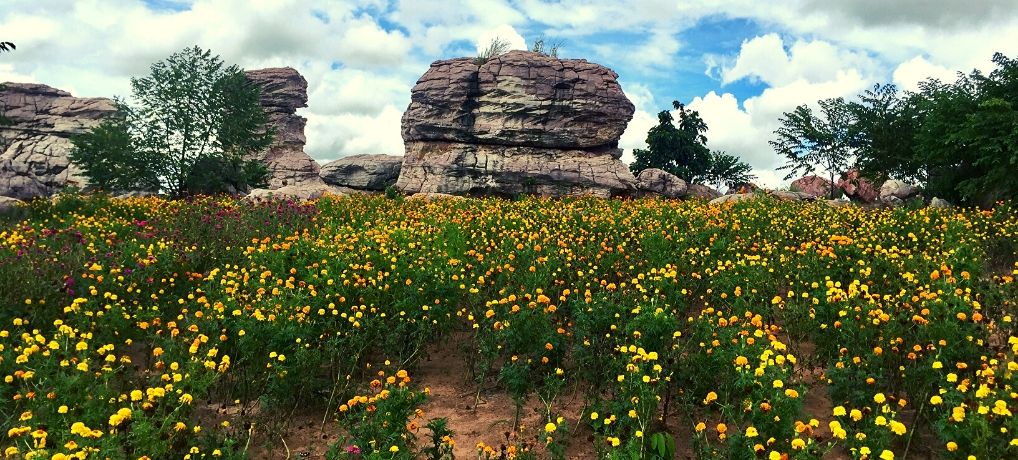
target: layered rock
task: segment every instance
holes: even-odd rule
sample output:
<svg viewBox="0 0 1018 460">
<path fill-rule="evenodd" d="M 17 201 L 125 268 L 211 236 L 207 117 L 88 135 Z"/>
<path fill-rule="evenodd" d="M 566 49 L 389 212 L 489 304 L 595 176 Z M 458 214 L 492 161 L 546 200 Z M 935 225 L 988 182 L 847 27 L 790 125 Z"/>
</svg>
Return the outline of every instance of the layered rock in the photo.
<svg viewBox="0 0 1018 460">
<path fill-rule="evenodd" d="M 837 184 L 844 192 L 847 197 L 855 201 L 866 203 L 872 203 L 878 200 L 879 196 L 879 190 L 873 182 L 862 176 L 859 170 L 853 168 L 846 172 Z"/>
<path fill-rule="evenodd" d="M 634 111 L 634 106 L 626 97 L 617 81 L 617 74 L 605 67 L 582 60 L 562 60 L 534 52 L 512 51 L 479 65 L 471 57 L 434 62 L 413 88 L 410 104 L 402 119 L 402 134 L 407 150 L 396 187 L 407 193 L 425 192 L 478 195 L 531 193 L 545 195 L 590 194 L 602 196 L 629 194 L 636 191 L 636 179 L 619 159 L 618 141 Z"/>
<path fill-rule="evenodd" d="M 306 119 L 296 114 L 298 108 L 307 107 L 307 80 L 294 69 L 288 67 L 253 70 L 245 72 L 247 78 L 261 88 L 260 104 L 268 116 L 268 125 L 275 130 L 275 136 L 269 148 L 252 157 L 266 165 L 269 171 L 269 188 L 277 188 L 303 182 L 319 183 L 319 164 L 303 151 L 306 140 L 304 132 Z"/>
<path fill-rule="evenodd" d="M 117 111 L 113 101 L 105 98 L 76 98 L 69 93 L 42 84 L 24 83 L 4 83 L 5 90 L 0 91 L 0 113 L 11 121 L 10 125 L 0 126 L 0 195 L 28 199 L 52 194 L 69 185 L 82 187 L 88 184 L 79 168 L 72 164 L 68 156 L 73 146 L 70 140 L 72 136 L 84 133 L 98 125 L 103 118 L 113 115 Z"/>
<path fill-rule="evenodd" d="M 672 174 L 660 169 L 654 168 L 650 168 L 642 170 L 637 177 L 638 187 L 641 193 L 662 196 L 670 198 L 681 198 L 686 196 L 688 189 L 688 184 L 682 179 Z"/>
<path fill-rule="evenodd" d="M 802 192 L 810 195 L 814 197 L 827 198 L 832 198 L 832 189 L 833 191 L 833 199 L 842 196 L 842 190 L 829 180 L 825 178 L 815 175 L 808 175 L 793 181 L 790 185 L 790 190 L 797 192 Z"/>
<path fill-rule="evenodd" d="M 400 174 L 403 157 L 391 155 L 378 154 L 376 155 L 365 154 L 361 155 L 353 155 L 336 160 L 321 167 L 320 176 L 327 184 L 362 190 L 375 191 L 383 191 L 389 186 L 395 184 Z"/>
</svg>

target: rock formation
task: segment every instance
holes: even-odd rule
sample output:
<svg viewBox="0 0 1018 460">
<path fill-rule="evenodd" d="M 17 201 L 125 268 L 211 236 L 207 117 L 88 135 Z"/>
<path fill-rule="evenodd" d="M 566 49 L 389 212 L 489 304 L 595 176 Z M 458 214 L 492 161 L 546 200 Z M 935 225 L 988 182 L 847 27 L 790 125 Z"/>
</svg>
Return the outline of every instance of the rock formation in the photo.
<svg viewBox="0 0 1018 460">
<path fill-rule="evenodd" d="M 545 195 L 592 194 L 602 196 L 632 194 L 636 189 L 636 179 L 619 159 L 618 141 L 634 111 L 634 106 L 626 97 L 617 81 L 617 74 L 605 67 L 582 60 L 563 60 L 533 52 L 511 51 L 479 65 L 471 57 L 434 62 L 413 88 L 410 104 L 402 119 L 402 134 L 407 149 L 397 187 L 405 193 L 430 192 L 479 195 L 531 193 Z"/>
<path fill-rule="evenodd" d="M 853 168 L 846 172 L 837 184 L 844 192 L 847 197 L 855 201 L 866 203 L 874 203 L 879 197 L 879 191 L 872 181 L 862 176 L 859 170 Z"/>
<path fill-rule="evenodd" d="M 717 205 L 731 202 L 732 203 L 742 201 L 753 200 L 766 197 L 770 197 L 782 201 L 812 201 L 816 199 L 815 196 L 802 192 L 774 190 L 763 190 L 755 193 L 747 193 L 727 194 L 713 199 L 708 203 L 712 205 Z"/>
<path fill-rule="evenodd" d="M 720 192 L 708 186 L 694 183 L 695 184 L 688 184 L 687 189 L 686 198 L 697 198 L 710 201 L 723 195 Z"/>
<path fill-rule="evenodd" d="M 71 136 L 83 133 L 98 125 L 101 119 L 113 115 L 117 110 L 112 100 L 103 98 L 76 98 L 69 93 L 42 84 L 26 83 L 5 83 L 6 90 L 0 91 L 0 113 L 11 121 L 10 125 L 0 127 L 0 195 L 28 199 L 52 194 L 69 185 L 84 186 L 88 183 L 77 167 L 70 162 L 68 155 L 73 146 L 70 141 Z"/>
<path fill-rule="evenodd" d="M 336 160 L 321 167 L 320 175 L 327 184 L 361 190 L 376 191 L 383 191 L 389 186 L 395 184 L 399 176 L 403 159 L 401 156 L 379 154 L 377 155 L 365 154 L 361 155 L 353 155 Z"/>
<path fill-rule="evenodd" d="M 825 178 L 815 175 L 808 175 L 793 181 L 790 185 L 790 191 L 802 192 L 810 195 L 814 197 L 825 198 L 831 198 L 831 192 L 833 188 L 833 198 L 841 197 L 843 191 L 829 180 Z"/>
<path fill-rule="evenodd" d="M 880 186 L 879 199 L 882 203 L 892 205 L 899 205 L 909 199 L 920 196 L 917 188 L 899 180 L 887 180 Z"/>
<path fill-rule="evenodd" d="M 637 177 L 639 190 L 644 194 L 656 195 L 671 198 L 681 198 L 686 196 L 688 189 L 688 184 L 680 178 L 663 170 L 655 168 L 649 168 L 641 171 Z"/>
<path fill-rule="evenodd" d="M 248 79 L 258 85 L 262 91 L 260 102 L 268 117 L 268 124 L 276 131 L 272 146 L 252 157 L 266 165 L 269 171 L 269 188 L 277 188 L 303 182 L 319 182 L 319 165 L 303 151 L 306 140 L 304 132 L 306 119 L 296 114 L 297 108 L 307 107 L 307 81 L 294 69 L 288 67 L 253 70 L 245 72 Z"/>
</svg>

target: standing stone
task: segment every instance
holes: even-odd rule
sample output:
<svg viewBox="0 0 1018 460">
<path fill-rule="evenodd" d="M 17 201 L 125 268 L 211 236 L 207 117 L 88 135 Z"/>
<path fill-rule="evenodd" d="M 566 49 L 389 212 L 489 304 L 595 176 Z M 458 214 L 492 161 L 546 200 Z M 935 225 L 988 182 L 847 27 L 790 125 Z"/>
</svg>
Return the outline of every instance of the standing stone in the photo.
<svg viewBox="0 0 1018 460">
<path fill-rule="evenodd" d="M 70 140 L 72 136 L 85 133 L 99 124 L 102 119 L 115 114 L 116 108 L 112 100 L 104 98 L 76 98 L 69 93 L 42 84 L 26 83 L 4 83 L 5 90 L 0 91 L 0 113 L 11 121 L 10 125 L 0 127 L 0 195 L 17 197 L 25 199 L 53 194 L 70 185 L 83 187 L 88 184 L 80 169 L 70 161 L 69 154 L 73 146 Z"/>
<path fill-rule="evenodd" d="M 375 155 L 364 154 L 348 156 L 329 163 L 321 167 L 320 175 L 327 184 L 356 189 L 374 191 L 384 191 L 389 185 L 394 185 L 400 174 L 403 157 L 399 156 L 379 154 Z"/>
<path fill-rule="evenodd" d="M 397 186 L 406 193 L 433 192 L 460 195 L 512 195 L 523 193 L 558 196 L 573 194 L 588 194 L 600 196 L 627 195 L 636 191 L 636 179 L 619 158 L 618 141 L 635 109 L 622 91 L 615 73 L 608 68 L 582 60 L 560 59 L 534 52 L 511 51 L 479 65 L 471 58 L 436 61 L 411 90 L 411 102 L 402 119 L 402 134 L 407 148 Z"/>
<path fill-rule="evenodd" d="M 681 198 L 687 195 L 688 187 L 686 182 L 680 178 L 663 170 L 656 168 L 649 168 L 642 171 L 637 177 L 638 183 L 638 188 L 644 193 L 672 198 Z"/>
<path fill-rule="evenodd" d="M 268 125 L 275 130 L 275 136 L 269 148 L 251 157 L 266 165 L 269 171 L 269 188 L 278 188 L 303 182 L 319 182 L 319 164 L 303 151 L 306 140 L 304 132 L 306 119 L 296 114 L 298 108 L 307 107 L 307 80 L 294 69 L 288 67 L 253 70 L 245 72 L 248 79 L 259 86 L 262 92 L 260 102 L 268 117 Z"/>
</svg>

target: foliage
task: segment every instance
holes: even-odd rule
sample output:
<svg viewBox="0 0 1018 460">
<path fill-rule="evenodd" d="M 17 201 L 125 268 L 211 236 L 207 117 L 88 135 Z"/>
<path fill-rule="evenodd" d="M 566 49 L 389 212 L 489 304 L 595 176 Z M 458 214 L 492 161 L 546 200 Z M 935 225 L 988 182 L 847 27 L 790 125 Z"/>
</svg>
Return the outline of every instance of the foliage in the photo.
<svg viewBox="0 0 1018 460">
<path fill-rule="evenodd" d="M 16 48 L 15 44 L 11 42 L 5 41 L 0 41 L 0 52 L 7 52 L 15 50 Z"/>
<path fill-rule="evenodd" d="M 476 65 L 481 65 L 496 57 L 505 53 L 510 49 L 510 43 L 506 40 L 499 37 L 494 37 L 489 43 L 485 49 L 480 52 L 474 61 Z"/>
<path fill-rule="evenodd" d="M 709 168 L 701 179 L 703 183 L 718 186 L 722 185 L 731 188 L 744 184 L 752 182 L 756 177 L 752 172 L 752 167 L 737 157 L 722 151 L 710 151 Z"/>
<path fill-rule="evenodd" d="M 447 458 L 457 446 L 449 432 L 463 422 L 485 438 L 457 440 L 483 458 L 566 458 L 589 452 L 606 459 L 671 458 L 680 451 L 699 458 L 967 458 L 1018 457 L 1014 391 L 1018 349 L 1016 263 L 1013 252 L 991 249 L 1018 234 L 1016 209 L 868 209 L 763 199 L 713 206 L 698 201 L 570 199 L 421 201 L 357 195 L 325 198 L 305 204 L 209 197 L 176 200 L 67 194 L 26 204 L 30 217 L 0 225 L 0 345 L 1 452 L 12 458 L 79 456 L 106 458 L 249 458 L 297 427 L 287 425 L 312 413 L 334 418 L 331 458 Z M 427 420 L 432 403 L 496 414 L 506 425 L 482 427 L 469 417 Z M 460 370 L 477 391 L 428 391 L 436 375 Z M 512 398 L 524 402 L 515 428 Z"/>
<path fill-rule="evenodd" d="M 895 86 L 890 84 L 878 84 L 859 95 L 859 101 L 849 103 L 849 109 L 852 115 L 851 129 L 858 143 L 856 151 L 857 159 L 856 165 L 864 175 L 880 181 L 890 178 L 896 178 L 910 182 L 925 181 L 926 171 L 915 150 L 915 133 L 917 129 L 916 108 L 908 95 L 901 95 Z"/>
<path fill-rule="evenodd" d="M 154 191 L 159 189 L 160 183 L 157 169 L 158 159 L 149 155 L 149 151 L 138 151 L 134 150 L 128 119 L 129 107 L 118 102 L 119 114 L 102 121 L 98 126 L 87 132 L 71 138 L 73 147 L 69 154 L 71 161 L 82 168 L 84 175 L 89 178 L 90 185 L 99 190 L 117 192 L 137 190 Z"/>
<path fill-rule="evenodd" d="M 852 114 L 849 106 L 842 97 L 818 101 L 820 111 L 818 116 L 808 105 L 800 105 L 791 112 L 785 112 L 779 120 L 781 126 L 775 131 L 776 139 L 769 142 L 775 151 L 786 159 L 786 164 L 778 169 L 789 170 L 786 179 L 815 172 L 818 168 L 828 174 L 831 183 L 835 183 L 837 177 L 846 171 L 859 141 L 852 128 Z M 835 188 L 831 187 L 831 198 L 834 198 Z"/>
</svg>

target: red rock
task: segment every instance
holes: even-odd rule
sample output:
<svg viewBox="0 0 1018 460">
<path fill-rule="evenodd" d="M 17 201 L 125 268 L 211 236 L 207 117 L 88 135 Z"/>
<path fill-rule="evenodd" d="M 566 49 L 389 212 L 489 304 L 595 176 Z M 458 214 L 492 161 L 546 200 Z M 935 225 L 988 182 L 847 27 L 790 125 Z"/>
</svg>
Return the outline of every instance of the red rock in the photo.
<svg viewBox="0 0 1018 460">
<path fill-rule="evenodd" d="M 807 194 L 813 197 L 832 198 L 836 198 L 841 196 L 843 192 L 840 187 L 835 186 L 830 180 L 816 175 L 808 175 L 796 180 L 791 183 L 790 190 Z M 833 188 L 833 196 L 831 194 Z"/>
<path fill-rule="evenodd" d="M 879 197 L 879 190 L 872 181 L 862 176 L 859 170 L 852 168 L 838 181 L 838 186 L 844 191 L 845 195 L 854 201 L 865 203 L 874 203 Z"/>
</svg>

